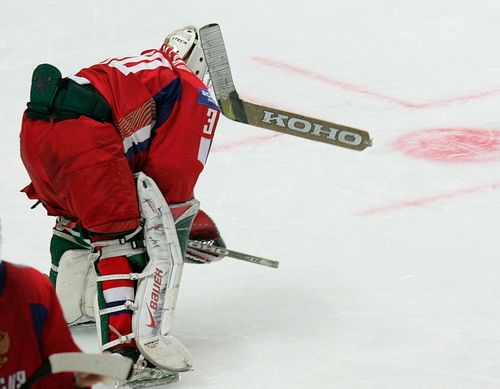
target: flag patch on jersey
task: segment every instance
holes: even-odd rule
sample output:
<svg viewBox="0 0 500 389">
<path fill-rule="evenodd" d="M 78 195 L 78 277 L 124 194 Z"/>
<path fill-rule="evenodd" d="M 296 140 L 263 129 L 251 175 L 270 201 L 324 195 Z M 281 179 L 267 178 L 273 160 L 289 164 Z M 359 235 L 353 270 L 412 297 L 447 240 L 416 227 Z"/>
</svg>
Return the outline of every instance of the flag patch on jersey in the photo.
<svg viewBox="0 0 500 389">
<path fill-rule="evenodd" d="M 216 101 L 208 90 L 200 87 L 199 89 L 199 93 L 197 103 L 203 105 L 207 106 L 214 109 L 219 110 L 219 109 L 218 105 Z"/>
</svg>

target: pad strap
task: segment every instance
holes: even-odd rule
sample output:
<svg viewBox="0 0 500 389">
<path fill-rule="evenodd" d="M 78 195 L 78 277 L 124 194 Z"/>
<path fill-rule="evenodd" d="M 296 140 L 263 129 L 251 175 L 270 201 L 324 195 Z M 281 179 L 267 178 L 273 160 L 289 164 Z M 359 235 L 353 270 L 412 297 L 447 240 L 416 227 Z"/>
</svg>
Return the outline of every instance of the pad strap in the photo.
<svg viewBox="0 0 500 389">
<path fill-rule="evenodd" d="M 131 243 L 133 247 L 140 247 L 142 240 L 131 240 L 135 237 L 142 231 L 142 226 L 140 226 L 130 233 L 121 237 L 116 239 L 97 241 L 90 244 L 94 247 L 101 247 L 116 246 L 123 245 L 127 243 Z"/>
<path fill-rule="evenodd" d="M 124 256 L 128 257 L 133 255 L 142 254 L 146 252 L 145 248 L 134 248 L 131 242 L 127 242 L 119 246 L 111 246 L 103 247 L 98 250 L 99 255 L 98 257 L 100 260 L 120 256 Z"/>
<path fill-rule="evenodd" d="M 90 242 L 88 242 L 88 246 L 86 241 L 82 239 L 78 233 L 77 231 L 71 230 L 62 231 L 58 229 L 54 228 L 52 232 L 54 236 L 55 235 L 71 242 L 86 249 L 90 249 Z"/>
<path fill-rule="evenodd" d="M 126 300 L 124 304 L 108 308 L 106 308 L 99 310 L 99 315 L 104 315 L 124 310 L 128 310 L 135 311 L 137 310 L 137 306 L 135 306 L 133 301 L 129 300 Z"/>
<path fill-rule="evenodd" d="M 97 282 L 101 282 L 105 281 L 116 280 L 126 279 L 131 280 L 138 280 L 143 278 L 148 277 L 154 274 L 154 269 L 152 270 L 147 271 L 140 273 L 116 274 L 114 275 L 98 276 L 97 278 Z"/>
<path fill-rule="evenodd" d="M 109 349 L 115 346 L 126 343 L 130 343 L 135 337 L 135 333 L 131 333 L 127 335 L 119 335 L 117 339 L 114 340 L 102 345 L 101 347 L 101 351 L 104 351 Z"/>
</svg>

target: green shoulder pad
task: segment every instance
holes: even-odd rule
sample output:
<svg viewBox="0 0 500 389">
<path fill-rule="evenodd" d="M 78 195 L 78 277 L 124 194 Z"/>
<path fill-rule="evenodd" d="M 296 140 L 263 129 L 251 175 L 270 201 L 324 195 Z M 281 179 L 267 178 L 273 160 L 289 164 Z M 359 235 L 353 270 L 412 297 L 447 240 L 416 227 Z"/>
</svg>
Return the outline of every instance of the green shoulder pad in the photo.
<svg viewBox="0 0 500 389">
<path fill-rule="evenodd" d="M 30 94 L 30 101 L 28 104 L 28 108 L 36 113 L 45 114 L 49 113 L 62 78 L 61 72 L 55 67 L 49 64 L 41 64 L 36 67 L 33 73 Z"/>
</svg>

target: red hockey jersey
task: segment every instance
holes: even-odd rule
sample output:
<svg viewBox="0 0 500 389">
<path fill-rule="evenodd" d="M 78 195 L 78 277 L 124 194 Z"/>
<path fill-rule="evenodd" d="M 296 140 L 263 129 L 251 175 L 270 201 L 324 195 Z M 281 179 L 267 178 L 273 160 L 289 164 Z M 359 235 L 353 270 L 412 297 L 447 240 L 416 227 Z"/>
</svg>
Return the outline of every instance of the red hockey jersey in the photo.
<svg viewBox="0 0 500 389">
<path fill-rule="evenodd" d="M 97 121 L 83 115 L 77 119 L 47 122 L 24 117 L 21 133 L 21 156 L 33 183 L 23 190 L 32 199 L 41 199 L 50 215 L 66 217 L 95 233 L 119 233 L 137 228 L 140 216 L 133 173 L 143 172 L 154 180 L 169 204 L 183 203 L 194 196 L 194 188 L 208 158 L 219 116 L 219 107 L 205 85 L 170 47 L 164 46 L 159 50 L 147 50 L 136 56 L 110 59 L 83 69 L 68 78 L 82 85 L 92 85 L 111 107 L 113 119 L 111 123 Z"/>
<path fill-rule="evenodd" d="M 200 149 L 200 153 L 209 153 L 199 144 L 201 136 L 209 144 L 212 140 L 219 112 L 218 106 L 206 87 L 188 67 L 172 48 L 164 45 L 160 50 L 152 49 L 143 51 L 140 55 L 121 58 L 112 58 L 79 71 L 76 75 L 68 77 L 79 83 L 85 84 L 90 82 L 110 104 L 113 114 L 114 123 L 121 136 L 125 155 L 129 160 L 140 159 L 131 163 L 132 167 L 141 163 L 144 158 L 143 152 L 149 150 L 151 141 L 159 130 L 180 134 L 171 136 L 169 143 L 175 143 L 177 147 L 168 150 L 181 155 L 186 155 L 185 147 Z M 194 132 L 186 129 L 184 123 L 195 121 L 204 132 Z M 194 107 L 199 104 L 208 107 L 209 111 L 199 115 Z M 197 96 L 191 97 L 187 85 L 197 86 Z M 180 103 L 193 107 L 180 112 L 176 105 Z M 206 155 L 198 155 L 199 162 L 204 165 L 206 161 Z M 174 138 L 182 136 L 182 142 Z"/>
<path fill-rule="evenodd" d="M 0 389 L 18 389 L 41 365 L 53 353 L 80 351 L 72 339 L 71 334 L 65 322 L 55 291 L 46 276 L 32 268 L 19 266 L 3 261 L 0 265 Z M 44 377 L 34 385 L 33 389 L 52 388 L 50 389 L 75 388 L 73 374 L 56 374 Z"/>
</svg>

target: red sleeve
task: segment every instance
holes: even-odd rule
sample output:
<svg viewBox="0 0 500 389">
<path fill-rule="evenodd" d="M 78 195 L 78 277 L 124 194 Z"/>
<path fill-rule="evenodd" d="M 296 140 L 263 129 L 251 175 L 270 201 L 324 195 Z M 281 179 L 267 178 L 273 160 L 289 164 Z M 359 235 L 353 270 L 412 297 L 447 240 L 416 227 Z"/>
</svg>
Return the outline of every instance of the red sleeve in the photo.
<svg viewBox="0 0 500 389">
<path fill-rule="evenodd" d="M 0 341 L 1 350 L 0 361 L 0 388 L 5 388 L 17 387 L 22 381 L 36 373 L 48 356 L 54 353 L 66 351 L 79 351 L 71 336 L 69 329 L 66 324 L 54 289 L 47 276 L 32 268 L 15 265 L 10 263 L 0 262 L 0 327 L 0 334 L 4 336 Z M 31 388 L 42 389 L 64 389 L 75 388 L 73 373 L 66 373 L 43 377 Z"/>
<path fill-rule="evenodd" d="M 59 301 L 52 285 L 46 276 L 40 274 L 39 288 L 44 290 L 45 298 L 45 303 L 48 313 L 47 319 L 42 329 L 43 353 L 43 360 L 47 359 L 52 354 L 63 352 L 76 352 L 80 351 L 79 347 L 75 344 L 70 331 L 65 321 Z M 76 388 L 73 373 L 60 373 L 44 377 L 34 385 L 34 388 L 39 389 L 45 388 L 62 389 Z"/>
<path fill-rule="evenodd" d="M 45 283 L 48 283 L 48 292 L 49 296 L 48 303 L 48 318 L 43 330 L 44 353 L 46 358 L 54 353 L 65 352 L 76 352 L 81 351 L 74 341 L 68 326 L 64 318 L 60 304 L 54 289 L 47 278 Z"/>
</svg>

